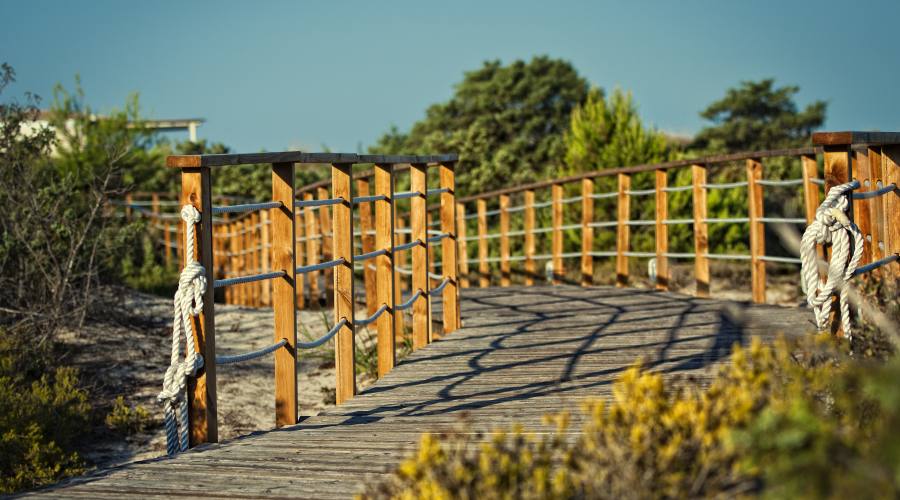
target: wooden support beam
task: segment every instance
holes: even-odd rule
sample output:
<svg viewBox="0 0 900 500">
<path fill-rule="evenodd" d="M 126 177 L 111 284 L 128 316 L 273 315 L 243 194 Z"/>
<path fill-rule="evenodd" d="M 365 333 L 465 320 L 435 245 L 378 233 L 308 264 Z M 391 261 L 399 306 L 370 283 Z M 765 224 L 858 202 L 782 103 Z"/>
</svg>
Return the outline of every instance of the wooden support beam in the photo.
<svg viewBox="0 0 900 500">
<path fill-rule="evenodd" d="M 814 182 L 818 177 L 818 165 L 815 155 L 802 155 L 801 162 L 803 181 L 804 202 L 805 214 L 808 225 L 814 220 L 817 209 L 819 205 L 819 186 Z"/>
<path fill-rule="evenodd" d="M 261 272 L 268 272 L 272 270 L 271 261 L 271 241 L 270 220 L 271 214 L 267 209 L 260 212 L 260 226 L 261 243 L 260 262 Z M 272 284 L 270 280 L 264 280 L 260 282 L 261 290 L 260 305 L 267 307 L 272 306 L 272 301 L 271 290 Z"/>
<path fill-rule="evenodd" d="M 256 274 L 261 272 L 262 247 L 261 242 L 261 215 L 259 211 L 251 213 L 251 245 L 252 250 L 250 254 L 251 262 L 251 269 L 250 274 Z M 263 282 L 256 282 L 251 283 L 252 307 L 261 307 L 261 286 Z"/>
<path fill-rule="evenodd" d="M 852 201 L 855 221 L 863 237 L 863 250 L 861 259 L 859 264 L 864 265 L 872 262 L 873 251 L 872 244 L 872 223 L 870 210 L 871 200 L 864 200 L 856 199 Z M 862 192 L 873 190 L 876 182 L 872 179 L 868 150 L 854 150 L 851 155 L 853 178 L 857 179 L 860 184 L 860 188 L 855 192 Z"/>
<path fill-rule="evenodd" d="M 444 277 L 449 279 L 449 283 L 445 287 L 443 291 L 443 335 L 451 333 L 460 328 L 459 296 L 457 250 L 457 238 L 455 226 L 455 210 L 456 206 L 455 191 L 455 163 L 440 163 L 439 170 L 440 188 L 447 191 L 440 194 L 441 232 L 449 235 L 442 240 L 442 268 Z"/>
<path fill-rule="evenodd" d="M 510 252 L 509 231 L 509 195 L 502 195 L 499 197 L 500 239 L 500 251 L 501 287 L 509 287 L 511 283 Z"/>
<path fill-rule="evenodd" d="M 707 216 L 707 166 L 702 164 L 696 164 L 692 167 L 692 192 L 694 227 L 695 264 L 695 279 L 696 285 L 695 296 L 700 297 L 709 297 L 710 289 L 710 279 L 708 255 L 709 251 Z"/>
<path fill-rule="evenodd" d="M 194 232 L 194 255 L 188 256 L 191 260 L 197 260 L 206 270 L 207 287 L 203 297 L 203 306 L 200 316 L 191 319 L 192 331 L 197 352 L 203 356 L 204 365 L 197 373 L 195 377 L 188 377 L 187 397 L 190 428 L 189 442 L 191 447 L 208 442 L 218 442 L 217 421 L 215 346 L 214 289 L 212 238 L 212 209 L 210 172 L 208 168 L 184 168 L 182 172 L 182 184 L 181 205 L 191 204 L 201 213 L 201 220 Z M 181 247 L 185 248 L 183 241 Z"/>
<path fill-rule="evenodd" d="M 524 263 L 525 281 L 525 285 L 532 286 L 537 275 L 534 257 L 535 253 L 535 236 L 534 232 L 535 226 L 535 211 L 534 206 L 535 198 L 535 194 L 534 190 L 529 190 L 524 192 L 524 249 L 525 259 Z"/>
<path fill-rule="evenodd" d="M 630 235 L 630 226 L 627 224 L 630 219 L 630 196 L 628 192 L 631 188 L 631 178 L 630 174 L 621 173 L 617 175 L 618 183 L 617 210 L 617 234 L 616 257 L 616 287 L 624 287 L 628 285 L 629 273 L 629 257 L 626 255 L 629 251 Z"/>
<path fill-rule="evenodd" d="M 436 245 L 428 245 L 427 249 L 428 255 L 428 268 L 430 273 L 436 274 L 436 264 L 435 251 Z M 429 211 L 426 215 L 426 222 L 429 229 L 433 228 L 433 220 L 432 215 Z"/>
<path fill-rule="evenodd" d="M 748 213 L 750 233 L 751 275 L 752 298 L 755 303 L 764 304 L 766 300 L 766 271 L 764 258 L 765 254 L 765 226 L 760 220 L 764 215 L 763 196 L 763 186 L 757 182 L 762 180 L 763 166 L 759 159 L 747 159 L 746 164 L 748 184 Z"/>
<path fill-rule="evenodd" d="M 900 255 L 900 223 L 898 223 L 898 214 L 900 214 L 900 191 L 896 190 L 883 196 L 884 232 L 885 256 Z M 895 184 L 900 187 L 900 146 L 896 145 L 882 147 L 882 166 L 885 185 Z M 894 263 L 884 269 L 883 275 L 900 279 L 900 263 Z"/>
<path fill-rule="evenodd" d="M 552 284 L 557 285 L 562 284 L 565 277 L 565 270 L 562 256 L 563 250 L 563 236 L 562 232 L 563 218 L 563 188 L 562 184 L 554 183 L 551 188 L 552 234 L 551 250 L 552 264 Z"/>
<path fill-rule="evenodd" d="M 461 288 L 466 288 L 470 287 L 467 243 L 467 232 L 465 215 L 465 207 L 463 203 L 457 203 L 456 209 L 458 245 L 458 259 L 460 279 L 460 284 Z"/>
<path fill-rule="evenodd" d="M 294 219 L 295 237 L 295 262 L 298 267 L 305 262 L 304 251 L 306 247 L 306 241 L 300 241 L 305 235 L 305 228 L 303 212 L 300 210 L 292 210 L 292 214 Z M 296 306 L 299 311 L 305 307 L 305 284 L 307 280 L 306 275 L 298 273 L 295 277 L 295 286 Z"/>
<path fill-rule="evenodd" d="M 388 309 L 376 320 L 377 330 L 377 356 L 378 374 L 381 378 L 395 367 L 395 310 L 394 255 L 393 251 L 394 243 L 394 204 L 393 195 L 394 191 L 393 164 L 376 164 L 374 168 L 374 195 L 383 195 L 386 199 L 375 201 L 375 250 L 385 250 L 386 254 L 374 258 L 376 269 L 376 294 L 378 303 L 386 305 Z"/>
<path fill-rule="evenodd" d="M 852 178 L 851 167 L 851 148 L 849 144 L 847 145 L 824 146 L 824 166 L 825 192 L 827 195 L 829 188 L 848 182 Z M 837 297 L 833 297 L 831 319 L 830 317 L 832 333 L 837 335 L 842 333 L 841 319 L 839 314 L 840 309 Z M 848 216 L 852 222 L 854 217 L 853 210 L 853 205 L 851 202 Z M 830 260 L 830 248 L 828 254 Z"/>
<path fill-rule="evenodd" d="M 239 251 L 241 246 L 240 238 L 237 234 L 241 228 L 241 220 L 230 221 L 228 228 L 229 238 L 229 249 L 230 255 L 228 259 L 228 270 L 231 275 L 237 275 L 240 269 Z M 240 304 L 240 286 L 226 287 L 229 294 L 228 304 L 236 305 Z"/>
<path fill-rule="evenodd" d="M 293 425 L 298 419 L 297 376 L 297 334 L 295 276 L 296 263 L 294 251 L 296 237 L 294 227 L 293 203 L 295 198 L 294 185 L 294 163 L 277 163 L 272 165 L 272 200 L 281 202 L 283 207 L 271 210 L 272 228 L 272 269 L 285 271 L 285 276 L 272 280 L 273 287 L 274 343 L 285 339 L 287 344 L 274 352 L 275 392 L 275 414 L 276 426 Z"/>
<path fill-rule="evenodd" d="M 303 209 L 305 220 L 306 235 L 307 239 L 306 243 L 307 265 L 319 264 L 319 238 L 321 234 L 317 225 L 316 215 L 314 209 L 305 206 Z M 309 283 L 309 307 L 317 309 L 320 305 L 320 298 L 318 278 L 319 271 L 315 271 L 304 274 Z M 304 193 L 303 198 L 306 202 L 313 199 L 312 193 Z"/>
<path fill-rule="evenodd" d="M 479 268 L 479 287 L 484 288 L 490 286 L 490 270 L 488 262 L 487 220 L 486 211 L 486 200 L 480 199 L 476 201 L 477 207 L 478 250 Z"/>
<path fill-rule="evenodd" d="M 373 231 L 372 216 L 372 203 L 362 203 L 358 207 L 362 248 L 362 253 L 368 253 L 374 251 L 375 243 L 375 238 L 374 234 L 369 234 Z M 363 273 L 367 314 L 373 315 L 380 305 L 377 301 L 376 290 L 376 274 L 374 266 L 371 262 L 363 262 Z M 370 190 L 369 178 L 359 178 L 357 181 L 357 196 L 361 197 L 365 196 L 369 196 Z"/>
<path fill-rule="evenodd" d="M 334 197 L 343 200 L 340 204 L 332 205 L 332 250 L 334 259 L 344 259 L 343 263 L 333 268 L 334 312 L 334 324 L 346 319 L 346 324 L 336 333 L 335 342 L 336 402 L 340 405 L 356 395 L 355 370 L 355 350 L 353 240 L 352 168 L 352 164 L 333 164 L 331 168 L 332 174 L 332 190 Z"/>
<path fill-rule="evenodd" d="M 422 290 L 422 296 L 413 303 L 412 310 L 412 335 L 413 349 L 418 349 L 427 345 L 432 341 L 431 316 L 430 280 L 428 276 L 427 225 L 426 209 L 427 205 L 427 166 L 423 164 L 413 164 L 410 169 L 411 183 L 411 190 L 422 194 L 411 199 L 410 213 L 411 241 L 420 240 L 422 244 L 411 248 L 412 274 L 412 292 Z"/>
<path fill-rule="evenodd" d="M 395 299 L 394 297 L 394 303 L 399 304 L 403 302 L 403 293 L 409 287 L 406 278 L 400 272 L 400 268 L 407 268 L 407 252 L 399 252 L 394 255 L 394 279 L 393 277 Z M 394 216 L 394 238 L 393 245 L 398 246 L 405 244 L 405 228 L 404 219 L 395 205 L 393 212 Z M 395 345 L 404 343 L 405 338 L 405 311 L 397 311 L 394 318 Z"/>
<path fill-rule="evenodd" d="M 656 210 L 655 229 L 656 271 L 656 277 L 655 290 L 667 291 L 669 287 L 668 243 L 668 225 L 664 222 L 668 219 L 667 182 L 667 171 L 663 169 L 659 169 L 655 171 L 655 206 Z"/>
<path fill-rule="evenodd" d="M 321 241 L 322 257 L 323 261 L 329 261 L 334 259 L 333 242 L 333 235 L 329 234 L 332 227 L 330 206 L 318 206 L 319 226 L 322 237 Z M 324 297 L 326 306 L 332 306 L 334 301 L 333 278 L 334 269 L 330 268 L 323 271 L 324 284 L 325 290 Z M 320 186 L 317 190 L 318 199 L 322 200 L 331 198 L 328 188 Z"/>
<path fill-rule="evenodd" d="M 593 244 L 594 240 L 593 229 L 590 225 L 593 221 L 594 215 L 594 201 L 593 197 L 594 185 L 593 179 L 586 178 L 582 180 L 581 241 L 581 286 L 593 286 Z"/>
<path fill-rule="evenodd" d="M 885 227 L 886 222 L 884 208 L 884 200 L 877 198 L 867 199 L 871 222 L 870 229 L 871 236 L 870 243 L 873 261 L 879 260 L 885 257 L 884 236 L 886 228 Z M 886 185 L 885 182 L 883 165 L 884 159 L 882 154 L 881 147 L 870 147 L 868 150 L 868 161 L 871 184 L 869 189 L 877 189 Z M 880 274 L 880 270 L 876 271 Z"/>
</svg>

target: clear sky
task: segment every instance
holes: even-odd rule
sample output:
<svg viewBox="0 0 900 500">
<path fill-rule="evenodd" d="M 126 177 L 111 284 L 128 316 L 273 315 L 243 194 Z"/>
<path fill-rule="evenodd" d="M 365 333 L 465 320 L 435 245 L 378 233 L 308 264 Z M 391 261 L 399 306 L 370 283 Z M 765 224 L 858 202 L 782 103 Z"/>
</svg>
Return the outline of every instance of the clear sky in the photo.
<svg viewBox="0 0 900 500">
<path fill-rule="evenodd" d="M 99 112 L 121 106 L 130 93 L 139 92 L 144 113 L 150 118 L 205 117 L 199 136 L 227 144 L 240 151 L 297 149 L 353 152 L 374 142 L 392 123 L 406 130 L 431 103 L 446 100 L 463 74 L 490 59 L 511 60 L 543 54 L 568 60 L 593 84 L 609 89 L 618 86 L 633 91 L 644 119 L 663 130 L 691 134 L 704 125 L 697 112 L 742 80 L 775 77 L 777 83 L 800 85 L 799 104 L 821 99 L 829 101 L 827 129 L 900 130 L 900 1 L 637 1 L 405 1 L 234 2 L 230 1 L 92 1 L 0 0 L 0 60 L 13 64 L 20 79 L 7 96 L 33 91 L 48 99 L 57 81 L 71 87 L 75 73 L 80 73 L 89 104 Z"/>
</svg>

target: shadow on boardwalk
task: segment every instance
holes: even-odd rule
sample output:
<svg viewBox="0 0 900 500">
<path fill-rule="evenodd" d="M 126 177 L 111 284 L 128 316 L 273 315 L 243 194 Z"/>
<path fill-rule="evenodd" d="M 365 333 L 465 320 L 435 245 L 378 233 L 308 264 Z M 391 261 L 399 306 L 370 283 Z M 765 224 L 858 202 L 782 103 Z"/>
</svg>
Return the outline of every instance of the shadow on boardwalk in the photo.
<svg viewBox="0 0 900 500">
<path fill-rule="evenodd" d="M 661 372 L 681 383 L 705 384 L 736 343 L 746 343 L 753 334 L 772 338 L 779 332 L 805 330 L 811 317 L 802 309 L 737 304 L 645 290 L 563 287 L 465 289 L 462 305 L 464 328 L 408 357 L 387 376 L 349 402 L 289 428 L 252 435 L 221 444 L 207 446 L 177 457 L 134 464 L 70 482 L 69 488 L 50 491 L 52 495 L 168 495 L 174 489 L 189 495 L 254 496 L 347 497 L 391 468 L 415 445 L 421 432 L 457 429 L 464 420 L 469 432 L 483 431 L 517 422 L 538 429 L 545 414 L 567 409 L 577 414 L 578 403 L 586 397 L 605 397 L 617 375 L 640 359 L 646 368 Z"/>
</svg>

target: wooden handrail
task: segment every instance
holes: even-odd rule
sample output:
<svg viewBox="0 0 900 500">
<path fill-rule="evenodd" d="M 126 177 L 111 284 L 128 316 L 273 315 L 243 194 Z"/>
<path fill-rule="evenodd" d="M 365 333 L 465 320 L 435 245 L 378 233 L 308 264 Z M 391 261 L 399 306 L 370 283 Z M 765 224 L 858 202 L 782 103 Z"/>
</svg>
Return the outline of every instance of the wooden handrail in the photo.
<svg viewBox="0 0 900 500">
<path fill-rule="evenodd" d="M 457 155 L 395 156 L 289 152 L 246 155 L 205 155 L 168 157 L 167 165 L 182 168 L 183 188 L 182 203 L 193 203 L 201 212 L 202 221 L 197 232 L 196 257 L 207 271 L 208 292 L 200 320 L 193 323 L 198 348 L 208 363 L 192 384 L 189 394 L 191 410 L 191 445 L 217 440 L 215 381 L 215 313 L 213 295 L 216 279 L 228 275 L 251 276 L 265 272 L 265 279 L 230 283 L 223 294 L 228 303 L 274 308 L 275 367 L 275 421 L 278 426 L 295 424 L 298 418 L 297 379 L 297 310 L 304 301 L 303 288 L 308 288 L 310 305 L 319 305 L 319 287 L 316 272 L 326 275 L 326 302 L 334 305 L 335 326 L 330 333 L 335 343 L 336 398 L 339 405 L 356 394 L 355 340 L 356 331 L 354 273 L 355 208 L 361 208 L 363 249 L 369 245 L 385 251 L 364 265 L 375 264 L 375 273 L 363 272 L 369 292 L 375 295 L 375 310 L 364 324 L 376 322 L 379 377 L 389 373 L 395 363 L 397 337 L 403 338 L 402 311 L 397 310 L 401 287 L 396 283 L 399 271 L 394 255 L 396 202 L 393 193 L 397 172 L 408 169 L 391 162 L 412 162 L 413 183 L 422 194 L 414 199 L 411 208 L 418 246 L 405 248 L 413 252 L 413 283 L 414 349 L 431 343 L 432 310 L 428 264 L 433 247 L 428 231 L 427 196 L 440 194 L 441 260 L 444 335 L 460 328 L 456 250 L 458 244 L 454 168 Z M 255 164 L 271 162 L 273 202 L 252 207 L 257 210 L 212 224 L 211 167 L 233 164 Z M 296 207 L 295 169 L 297 163 L 319 163 L 331 161 L 331 180 L 299 195 L 305 200 L 324 200 L 329 203 Z M 361 202 L 367 209 L 358 207 L 352 194 L 355 162 L 374 163 L 374 199 Z M 428 164 L 436 162 L 439 169 L 440 190 L 429 194 L 425 184 Z M 156 224 L 164 219 L 159 212 L 159 196 L 154 196 L 150 216 Z M 370 183 L 358 179 L 357 188 L 368 190 Z M 308 266 L 317 265 L 321 256 L 325 260 L 315 271 Z"/>
</svg>

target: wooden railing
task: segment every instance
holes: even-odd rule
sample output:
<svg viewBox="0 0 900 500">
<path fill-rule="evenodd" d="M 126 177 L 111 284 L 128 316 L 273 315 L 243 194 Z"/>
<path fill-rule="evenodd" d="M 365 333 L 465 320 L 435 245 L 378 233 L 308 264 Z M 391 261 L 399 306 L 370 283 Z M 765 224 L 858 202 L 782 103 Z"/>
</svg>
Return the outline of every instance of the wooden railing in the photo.
<svg viewBox="0 0 900 500">
<path fill-rule="evenodd" d="M 316 346 L 334 338 L 337 404 L 356 394 L 354 339 L 357 327 L 373 323 L 377 329 L 378 376 L 385 374 L 395 366 L 396 340 L 401 335 L 402 310 L 411 310 L 413 349 L 433 341 L 432 300 L 438 295 L 442 300 L 442 334 L 452 333 L 460 325 L 456 249 L 454 155 L 426 156 L 393 156 L 286 152 L 245 155 L 213 155 L 169 156 L 167 166 L 182 169 L 182 195 L 178 206 L 192 204 L 201 214 L 193 257 L 206 269 L 208 283 L 201 316 L 192 324 L 196 346 L 207 362 L 188 387 L 191 444 L 217 441 L 215 365 L 275 352 L 275 414 L 277 426 L 297 423 L 297 348 Z M 269 348 L 242 356 L 216 356 L 214 288 L 234 289 L 224 295 L 229 302 L 256 305 L 270 305 L 274 313 L 274 344 Z M 214 206 L 211 179 L 217 167 L 244 164 L 271 164 L 273 198 L 263 202 Z M 296 312 L 301 301 L 317 301 L 318 273 L 329 273 L 325 280 L 329 301 L 333 305 L 335 327 L 315 342 L 298 342 Z M 299 193 L 295 185 L 295 169 L 304 164 L 331 164 L 331 180 L 315 186 L 316 199 L 309 190 Z M 374 275 L 374 287 L 366 283 L 366 299 L 373 305 L 365 319 L 355 316 L 355 264 L 367 276 Z M 409 203 L 409 243 L 396 242 L 395 218 L 405 199 Z M 440 231 L 427 231 L 426 199 L 439 195 Z M 354 196 L 352 178 L 355 164 L 374 164 L 368 175 L 374 180 L 372 195 L 363 181 L 359 182 Z M 438 242 L 441 248 L 441 275 L 429 274 L 429 251 Z M 398 284 L 400 271 L 411 273 L 413 294 L 404 301 Z M 409 191 L 395 192 L 397 178 L 408 169 Z M 429 168 L 437 169 L 438 188 L 428 189 Z M 398 266 L 401 255 L 410 254 L 411 266 L 407 271 Z M 354 212 L 358 212 L 360 231 L 355 231 Z M 321 240 L 325 260 L 320 260 L 318 245 Z M 354 241 L 359 241 L 362 252 L 354 251 Z M 230 214 L 242 214 L 230 221 L 224 218 Z M 304 279 L 311 293 L 303 293 Z M 140 207 L 132 200 L 128 208 Z"/>
</svg>

